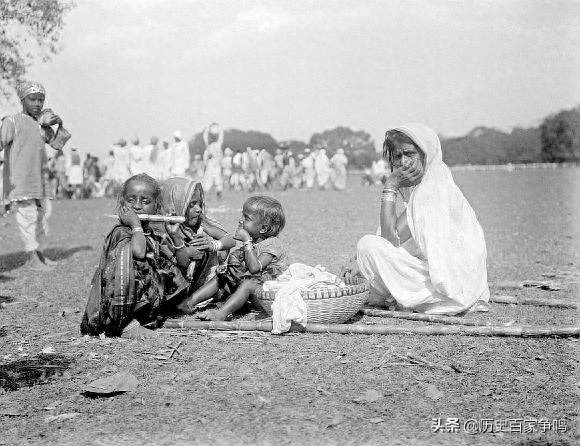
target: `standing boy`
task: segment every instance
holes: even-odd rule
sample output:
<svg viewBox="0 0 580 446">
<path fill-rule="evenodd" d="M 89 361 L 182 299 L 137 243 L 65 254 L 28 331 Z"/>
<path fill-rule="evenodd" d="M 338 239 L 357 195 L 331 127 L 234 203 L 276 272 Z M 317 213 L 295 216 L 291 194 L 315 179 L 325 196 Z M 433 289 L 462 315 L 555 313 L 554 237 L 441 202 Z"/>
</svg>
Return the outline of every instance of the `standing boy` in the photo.
<svg viewBox="0 0 580 446">
<path fill-rule="evenodd" d="M 48 198 L 49 191 L 44 176 L 47 166 L 47 159 L 45 151 L 45 136 L 48 132 L 42 131 L 38 119 L 44 107 L 45 95 L 45 88 L 37 82 L 22 82 L 18 88 L 18 95 L 22 105 L 22 112 L 2 119 L 0 130 L 0 150 L 4 150 L 3 195 L 5 202 L 10 203 L 28 256 L 27 266 L 38 271 L 50 271 L 54 263 L 43 255 L 48 228 L 47 221 L 51 211 L 51 204 Z M 62 121 L 57 115 L 51 115 L 50 124 L 62 125 Z"/>
</svg>

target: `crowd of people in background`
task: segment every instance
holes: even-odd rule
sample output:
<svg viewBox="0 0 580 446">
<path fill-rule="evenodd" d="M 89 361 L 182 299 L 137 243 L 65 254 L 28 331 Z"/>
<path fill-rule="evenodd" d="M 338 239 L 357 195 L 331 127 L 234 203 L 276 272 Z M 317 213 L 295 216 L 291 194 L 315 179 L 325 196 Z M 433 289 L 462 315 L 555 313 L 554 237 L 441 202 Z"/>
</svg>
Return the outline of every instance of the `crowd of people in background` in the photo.
<svg viewBox="0 0 580 446">
<path fill-rule="evenodd" d="M 245 191 L 301 189 L 344 190 L 346 186 L 348 160 L 343 149 L 338 149 L 329 157 L 326 149 L 318 147 L 304 149 L 303 153 L 296 154 L 282 145 L 272 153 L 265 149 L 249 147 L 237 150 L 224 146 L 224 131 L 215 123 L 207 127 L 203 132 L 204 152 L 191 156 L 188 143 L 184 139 L 181 131 L 175 131 L 171 140 L 151 137 L 148 144 L 141 145 L 141 140 L 136 135 L 127 141 L 123 138 L 112 144 L 107 154 L 100 158 L 88 153 L 83 160 L 77 148 L 58 155 L 49 161 L 47 176 L 52 195 L 57 198 L 70 198 L 111 197 L 117 195 L 120 187 L 130 176 L 145 173 L 161 181 L 171 177 L 184 177 L 200 182 L 208 193 L 215 193 L 218 198 L 226 191 Z"/>
</svg>

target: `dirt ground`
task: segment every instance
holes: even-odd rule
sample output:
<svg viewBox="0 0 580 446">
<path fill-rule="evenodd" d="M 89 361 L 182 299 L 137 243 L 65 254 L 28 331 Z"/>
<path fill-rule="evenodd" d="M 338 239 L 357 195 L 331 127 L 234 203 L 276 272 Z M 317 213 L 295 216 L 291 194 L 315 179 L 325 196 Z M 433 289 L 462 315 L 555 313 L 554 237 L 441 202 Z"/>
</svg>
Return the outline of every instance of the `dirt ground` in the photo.
<svg viewBox="0 0 580 446">
<path fill-rule="evenodd" d="M 579 339 L 396 335 L 353 335 L 294 333 L 278 336 L 260 332 L 233 332 L 160 330 L 154 339 L 143 341 L 81 337 L 78 329 L 103 237 L 112 222 L 102 215 L 113 211 L 113 200 L 98 199 L 55 202 L 48 254 L 60 261 L 54 273 L 33 273 L 20 266 L 25 262 L 13 217 L 0 218 L 0 445 L 53 444 L 123 445 L 127 444 L 314 445 L 457 445 L 579 445 Z M 477 212 L 487 237 L 489 281 L 551 280 L 562 288 L 554 292 L 533 288 L 515 289 L 492 288 L 492 294 L 579 301 L 580 168 L 453 173 L 454 177 Z M 354 175 L 346 192 L 294 191 L 273 193 L 283 202 L 288 222 L 282 237 L 290 246 L 291 261 L 323 265 L 335 273 L 354 253 L 358 238 L 377 229 L 380 189 L 363 188 Z M 493 303 L 490 313 L 466 316 L 496 324 L 579 325 L 578 310 Z M 139 380 L 137 390 L 105 397 L 89 397 L 82 393 L 85 384 L 119 372 L 131 373 Z M 246 193 L 226 193 L 222 201 L 208 197 L 210 213 L 233 231 Z M 428 323 L 363 316 L 357 323 L 422 326 Z M 428 361 L 423 363 L 409 359 L 408 355 Z"/>
</svg>

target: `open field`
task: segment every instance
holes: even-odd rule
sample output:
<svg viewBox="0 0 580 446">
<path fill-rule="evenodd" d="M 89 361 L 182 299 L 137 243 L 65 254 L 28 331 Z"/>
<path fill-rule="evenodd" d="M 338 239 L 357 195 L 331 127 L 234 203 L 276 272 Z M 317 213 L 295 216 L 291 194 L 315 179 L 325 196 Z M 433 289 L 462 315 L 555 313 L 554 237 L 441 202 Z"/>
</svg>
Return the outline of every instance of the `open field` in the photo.
<svg viewBox="0 0 580 446">
<path fill-rule="evenodd" d="M 144 341 L 80 337 L 78 327 L 100 251 L 102 237 L 112 222 L 101 215 L 112 212 L 114 202 L 103 199 L 55 202 L 48 253 L 60 261 L 55 272 L 35 274 L 20 267 L 25 261 L 13 218 L 0 218 L 0 302 L 7 304 L 0 308 L 0 385 L 0 436 L 0 445 L 27 444 L 267 444 L 371 444 L 432 445 L 579 444 L 578 414 L 579 406 L 579 339 L 539 338 L 535 339 L 451 336 L 300 334 L 275 336 L 265 333 L 184 332 L 161 330 L 155 339 Z M 550 170 L 454 172 L 455 179 L 474 208 L 487 236 L 489 281 L 552 280 L 562 287 L 557 292 L 528 288 L 518 290 L 492 289 L 492 294 L 565 299 L 579 303 L 580 167 Z M 291 261 L 323 265 L 335 273 L 354 253 L 357 239 L 377 228 L 380 190 L 360 187 L 357 177 L 351 177 L 347 192 L 292 191 L 276 194 L 286 210 L 287 226 L 281 237 L 290 245 Z M 466 317 L 503 324 L 577 325 L 580 321 L 577 310 L 491 304 L 491 312 Z M 90 398 L 80 394 L 84 384 L 120 371 L 132 372 L 140 382 L 136 391 L 111 397 Z M 444 424 L 457 417 L 461 427 L 467 419 L 509 421 L 503 432 L 467 434 L 462 427 L 458 432 L 432 432 L 434 417 Z M 230 193 L 220 202 L 208 197 L 209 213 L 234 230 L 245 193 Z M 364 317 L 360 322 L 413 326 L 428 323 Z M 166 361 L 155 358 L 179 343 L 179 351 Z M 419 365 L 404 359 L 410 354 L 428 361 L 432 366 Z M 531 420 L 560 420 L 560 432 L 555 425 L 533 424 Z M 47 346 L 56 352 L 29 363 Z M 27 364 L 31 379 L 27 387 L 22 372 Z M 70 413 L 71 417 L 49 418 Z"/>
</svg>

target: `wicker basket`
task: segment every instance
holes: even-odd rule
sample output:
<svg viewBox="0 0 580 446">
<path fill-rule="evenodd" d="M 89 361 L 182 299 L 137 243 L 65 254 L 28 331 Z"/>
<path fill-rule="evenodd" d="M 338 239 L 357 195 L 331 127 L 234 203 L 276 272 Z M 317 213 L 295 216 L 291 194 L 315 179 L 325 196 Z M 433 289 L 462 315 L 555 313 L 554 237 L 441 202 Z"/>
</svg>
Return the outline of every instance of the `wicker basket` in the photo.
<svg viewBox="0 0 580 446">
<path fill-rule="evenodd" d="M 302 291 L 301 297 L 305 301 L 307 309 L 307 319 L 309 323 L 342 323 L 346 321 L 356 314 L 363 306 L 368 296 L 368 288 L 362 279 L 358 278 L 352 279 L 349 278 L 344 281 L 348 286 L 330 290 L 326 289 Z M 276 291 L 262 291 L 258 297 L 259 301 L 266 312 L 271 315 L 272 313 L 271 306 L 276 298 Z"/>
</svg>

